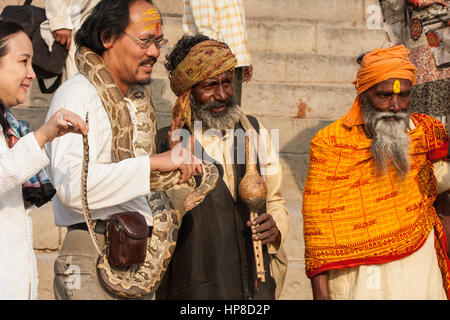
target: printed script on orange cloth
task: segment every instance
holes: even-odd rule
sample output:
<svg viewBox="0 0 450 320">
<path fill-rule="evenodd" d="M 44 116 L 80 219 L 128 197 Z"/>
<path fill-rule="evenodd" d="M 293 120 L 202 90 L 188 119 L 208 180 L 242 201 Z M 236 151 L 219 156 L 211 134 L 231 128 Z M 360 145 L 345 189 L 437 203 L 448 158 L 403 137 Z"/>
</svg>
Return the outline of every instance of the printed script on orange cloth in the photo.
<svg viewBox="0 0 450 320">
<path fill-rule="evenodd" d="M 318 132 L 311 142 L 310 159 L 310 167 L 304 190 L 303 207 L 306 271 L 309 278 L 329 269 L 354 267 L 359 265 L 384 263 L 403 258 L 418 250 L 425 242 L 433 227 L 436 235 L 435 246 L 440 267 L 443 277 L 445 289 L 449 297 L 450 276 L 448 271 L 449 261 L 446 254 L 447 242 L 443 228 L 433 206 L 434 201 L 438 193 L 434 174 L 432 161 L 445 158 L 448 147 L 448 137 L 443 125 L 432 117 L 422 114 L 410 114 L 415 128 L 408 132 L 411 142 L 410 148 L 411 162 L 410 172 L 402 180 L 392 167 L 382 176 L 376 174 L 376 169 L 370 150 L 371 139 L 366 138 L 361 123 L 348 125 L 347 115 Z M 355 109 L 348 114 L 354 115 Z"/>
</svg>

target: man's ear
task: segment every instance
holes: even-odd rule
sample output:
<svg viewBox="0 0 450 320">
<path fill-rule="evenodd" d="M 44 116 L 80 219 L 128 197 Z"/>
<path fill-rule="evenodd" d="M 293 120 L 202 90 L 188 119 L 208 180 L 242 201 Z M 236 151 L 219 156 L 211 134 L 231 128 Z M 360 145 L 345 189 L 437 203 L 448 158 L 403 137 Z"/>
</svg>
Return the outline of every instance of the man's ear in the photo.
<svg viewBox="0 0 450 320">
<path fill-rule="evenodd" d="M 110 35 L 105 34 L 107 33 L 102 33 L 101 36 L 101 40 L 104 48 L 108 50 L 112 48 L 115 42 L 115 38 Z"/>
</svg>

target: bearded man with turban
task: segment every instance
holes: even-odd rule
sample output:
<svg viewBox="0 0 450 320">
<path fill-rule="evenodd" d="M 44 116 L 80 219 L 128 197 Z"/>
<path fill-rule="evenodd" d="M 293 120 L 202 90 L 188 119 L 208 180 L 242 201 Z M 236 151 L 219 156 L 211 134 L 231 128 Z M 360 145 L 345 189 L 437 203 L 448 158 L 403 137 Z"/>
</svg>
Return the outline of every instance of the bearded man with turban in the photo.
<svg viewBox="0 0 450 320">
<path fill-rule="evenodd" d="M 311 142 L 310 166 L 304 190 L 303 207 L 306 272 L 312 283 L 314 299 L 446 299 L 449 295 L 450 278 L 446 234 L 432 204 L 438 194 L 449 189 L 448 164 L 442 160 L 446 158 L 448 147 L 448 137 L 444 127 L 440 122 L 427 115 L 407 112 L 411 89 L 416 81 L 416 69 L 408 59 L 409 50 L 401 45 L 385 49 L 376 49 L 365 55 L 354 83 L 358 94 L 348 114 L 318 132 Z"/>
<path fill-rule="evenodd" d="M 245 134 L 241 123 L 242 115 L 238 106 L 233 103 L 233 70 L 237 60 L 227 45 L 202 35 L 190 36 L 185 35 L 178 42 L 170 54 L 166 56 L 171 88 L 178 97 L 172 112 L 172 126 L 160 129 L 157 138 L 157 149 L 161 151 L 173 147 L 173 140 L 176 129 L 181 128 L 194 135 L 197 145 L 194 151 L 199 159 L 210 161 L 218 168 L 220 178 L 214 190 L 205 197 L 204 201 L 184 216 L 178 235 L 178 241 L 167 271 L 157 292 L 156 299 L 273 299 L 280 293 L 286 268 L 286 258 L 283 253 L 282 246 L 287 234 L 289 215 L 280 191 L 282 173 L 278 161 L 272 161 L 273 148 L 267 135 L 263 137 L 262 133 L 264 129 L 254 117 L 248 117 L 251 124 L 260 134 L 260 141 L 267 151 L 268 161 L 264 162 L 264 171 L 260 169 L 266 180 L 267 190 L 267 201 L 258 218 L 254 219 L 255 228 L 250 227 L 249 210 L 239 196 L 238 186 L 246 171 L 245 152 L 238 131 Z M 265 282 L 257 281 L 252 236 L 260 240 L 262 244 L 265 273 Z M 281 268 L 270 269 L 277 264 Z M 259 158 L 260 168 L 263 164 Z M 275 283 L 274 279 L 281 279 Z"/>
</svg>

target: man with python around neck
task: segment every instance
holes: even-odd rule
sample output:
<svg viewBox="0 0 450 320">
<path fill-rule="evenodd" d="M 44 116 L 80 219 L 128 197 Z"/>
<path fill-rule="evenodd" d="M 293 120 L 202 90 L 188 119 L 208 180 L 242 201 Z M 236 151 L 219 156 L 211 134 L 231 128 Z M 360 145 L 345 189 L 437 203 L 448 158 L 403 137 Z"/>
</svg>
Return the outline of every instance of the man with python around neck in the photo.
<svg viewBox="0 0 450 320">
<path fill-rule="evenodd" d="M 91 211 L 92 219 L 97 220 L 96 232 L 104 233 L 101 227 L 114 213 L 136 211 L 144 216 L 148 225 L 152 226 L 152 213 L 145 196 L 150 193 L 150 171 L 164 172 L 179 169 L 182 173 L 179 183 L 186 181 L 195 173 L 201 173 L 201 169 L 187 152 L 181 157 L 170 152 L 151 155 L 138 156 L 118 161 L 113 156 L 114 151 L 113 138 L 115 133 L 112 129 L 111 115 L 105 110 L 103 97 L 99 96 L 97 89 L 83 74 L 78 73 L 62 85 L 55 94 L 48 113 L 48 119 L 60 108 L 65 108 L 78 114 L 83 118 L 89 113 L 90 130 L 89 134 L 90 158 L 87 197 Z M 160 47 L 166 43 L 162 33 L 160 16 L 151 1 L 137 0 L 132 1 L 122 0 L 112 1 L 104 0 L 99 2 L 76 34 L 77 48 L 85 47 L 99 55 L 103 59 L 105 68 L 110 72 L 117 88 L 116 95 L 109 99 L 125 100 L 125 112 L 129 112 L 133 128 L 133 142 L 144 134 L 142 126 L 137 123 L 137 108 L 131 97 L 127 96 L 127 92 L 133 85 L 144 85 L 150 82 L 153 67 L 160 54 Z M 98 256 L 88 232 L 82 212 L 80 196 L 80 177 L 83 154 L 82 138 L 69 134 L 66 139 L 58 139 L 45 149 L 51 161 L 47 169 L 57 191 L 53 204 L 56 226 L 69 228 L 60 253 L 55 263 L 54 291 L 56 299 L 115 299 L 99 283 L 96 272 L 96 263 Z M 94 78 L 103 76 L 101 70 L 95 69 Z"/>
</svg>

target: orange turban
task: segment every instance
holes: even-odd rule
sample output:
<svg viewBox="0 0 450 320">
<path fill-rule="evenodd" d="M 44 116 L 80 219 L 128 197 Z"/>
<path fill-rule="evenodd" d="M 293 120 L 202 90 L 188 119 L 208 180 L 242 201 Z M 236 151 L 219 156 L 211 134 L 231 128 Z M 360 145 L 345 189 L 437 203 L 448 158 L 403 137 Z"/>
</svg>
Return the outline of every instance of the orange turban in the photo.
<svg viewBox="0 0 450 320">
<path fill-rule="evenodd" d="M 410 81 L 412 86 L 414 86 L 416 82 L 416 67 L 408 60 L 409 50 L 402 45 L 399 45 L 384 49 L 378 48 L 366 54 L 363 59 L 355 81 L 354 82 L 358 95 L 356 98 L 344 124 L 348 126 L 363 123 L 361 109 L 360 94 L 366 91 L 378 83 L 392 78 L 399 79 L 405 79 Z"/>
<path fill-rule="evenodd" d="M 199 43 L 192 47 L 188 54 L 179 64 L 172 73 L 170 77 L 170 85 L 172 90 L 178 97 L 172 111 L 172 122 L 176 119 L 181 119 L 190 129 L 191 125 L 191 119 L 190 98 L 191 88 L 200 82 L 234 68 L 237 62 L 236 58 L 231 51 L 228 46 L 224 43 L 212 40 L 208 40 Z"/>
</svg>

